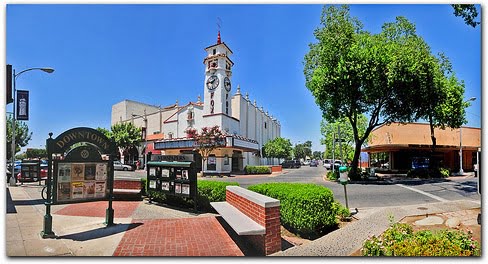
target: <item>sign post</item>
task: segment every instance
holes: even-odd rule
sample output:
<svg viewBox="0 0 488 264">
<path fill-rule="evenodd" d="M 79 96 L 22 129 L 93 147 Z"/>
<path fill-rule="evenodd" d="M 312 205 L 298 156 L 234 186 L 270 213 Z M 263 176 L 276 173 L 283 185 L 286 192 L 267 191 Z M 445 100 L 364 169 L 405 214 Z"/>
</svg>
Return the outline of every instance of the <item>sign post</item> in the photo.
<svg viewBox="0 0 488 264">
<path fill-rule="evenodd" d="M 344 188 L 345 198 L 346 207 L 348 211 L 349 215 L 346 217 L 350 217 L 350 212 L 348 204 L 347 191 L 347 190 L 346 186 L 348 182 L 347 167 L 343 166 L 339 167 L 339 172 L 340 176 L 339 180 L 341 184 L 342 184 Z"/>
<path fill-rule="evenodd" d="M 106 211 L 106 219 L 105 224 L 108 226 L 114 225 L 114 211 L 112 207 L 114 174 L 113 165 L 113 158 L 115 155 L 115 142 L 104 135 L 100 132 L 94 129 L 83 127 L 79 127 L 66 131 L 53 140 L 52 133 L 49 134 L 50 138 L 46 141 L 48 156 L 48 177 L 46 182 L 47 186 L 46 214 L 44 218 L 44 228 L 41 234 L 43 238 L 52 238 L 56 237 L 52 229 L 51 205 L 56 204 L 60 204 L 86 202 L 102 200 L 108 200 L 108 207 Z"/>
</svg>

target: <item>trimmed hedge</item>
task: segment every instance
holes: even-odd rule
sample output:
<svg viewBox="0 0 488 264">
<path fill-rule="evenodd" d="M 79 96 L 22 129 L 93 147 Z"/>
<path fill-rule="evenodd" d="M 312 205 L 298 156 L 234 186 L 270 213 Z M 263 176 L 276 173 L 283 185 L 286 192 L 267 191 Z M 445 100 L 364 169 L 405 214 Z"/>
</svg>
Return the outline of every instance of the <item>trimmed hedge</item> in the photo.
<svg viewBox="0 0 488 264">
<path fill-rule="evenodd" d="M 246 166 L 245 169 L 246 173 L 249 174 L 271 174 L 271 168 L 267 166 Z"/>
<path fill-rule="evenodd" d="M 231 185 L 240 185 L 236 182 L 223 182 L 204 180 L 198 180 L 197 185 L 198 192 L 197 197 L 197 210 L 204 212 L 215 212 L 209 203 L 216 202 L 225 201 L 226 195 L 226 186 Z M 193 200 L 188 198 L 177 196 L 169 195 L 165 195 L 163 192 L 149 191 L 149 193 L 153 200 L 161 203 L 165 203 L 181 207 L 185 207 L 192 208 L 194 204 Z"/>
<path fill-rule="evenodd" d="M 198 194 L 197 198 L 199 210 L 207 212 L 215 212 L 213 208 L 211 207 L 210 202 L 220 202 L 226 200 L 226 186 L 232 185 L 233 186 L 239 186 L 238 182 L 226 182 L 203 180 L 198 180 Z"/>
<path fill-rule="evenodd" d="M 290 183 L 266 183 L 249 186 L 249 190 L 280 200 L 280 212 L 282 225 L 288 227 L 302 236 L 312 236 L 320 234 L 329 229 L 337 227 L 338 222 L 337 215 L 343 211 L 342 207 L 339 203 L 335 202 L 332 191 L 325 187 L 314 184 Z"/>
</svg>

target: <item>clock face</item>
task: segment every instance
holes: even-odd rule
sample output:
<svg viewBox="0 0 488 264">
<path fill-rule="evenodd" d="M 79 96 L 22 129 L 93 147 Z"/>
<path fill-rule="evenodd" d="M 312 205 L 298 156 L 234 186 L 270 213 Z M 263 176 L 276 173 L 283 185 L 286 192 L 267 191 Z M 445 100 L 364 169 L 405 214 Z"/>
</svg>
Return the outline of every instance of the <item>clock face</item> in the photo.
<svg viewBox="0 0 488 264">
<path fill-rule="evenodd" d="M 206 83 L 207 87 L 209 90 L 213 90 L 217 88 L 219 84 L 219 80 L 217 76 L 215 75 L 213 75 L 208 78 Z"/>
<path fill-rule="evenodd" d="M 231 89 L 231 82 L 229 78 L 227 77 L 225 77 L 224 82 L 224 88 L 228 91 L 232 90 Z"/>
</svg>

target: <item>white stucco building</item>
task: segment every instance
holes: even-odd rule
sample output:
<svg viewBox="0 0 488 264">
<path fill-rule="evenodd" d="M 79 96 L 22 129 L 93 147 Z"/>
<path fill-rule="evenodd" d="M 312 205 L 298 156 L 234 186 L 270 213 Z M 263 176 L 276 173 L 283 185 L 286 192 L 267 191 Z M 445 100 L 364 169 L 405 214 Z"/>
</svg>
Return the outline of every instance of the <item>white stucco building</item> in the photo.
<svg viewBox="0 0 488 264">
<path fill-rule="evenodd" d="M 145 128 L 146 134 L 147 147 L 142 146 L 138 149 L 131 150 L 124 154 L 126 160 L 142 159 L 145 153 L 150 151 L 154 154 L 172 155 L 193 154 L 197 169 L 201 168 L 201 157 L 196 153 L 194 141 L 186 136 L 187 128 L 193 128 L 200 132 L 203 127 L 210 127 L 218 125 L 226 135 L 226 146 L 215 150 L 210 156 L 203 168 L 205 173 L 228 174 L 232 172 L 242 171 L 246 165 L 266 165 L 277 164 L 279 160 L 262 158 L 262 147 L 268 141 L 281 136 L 281 127 L 279 121 L 268 113 L 263 107 L 258 107 L 255 100 L 251 102 L 248 95 L 242 95 L 239 86 L 235 88 L 232 82 L 232 68 L 234 64 L 230 57 L 234 54 L 227 45 L 221 41 L 219 32 L 216 44 L 205 48 L 206 55 L 203 61 L 204 67 L 205 80 L 203 84 L 203 102 L 199 96 L 196 102 L 190 102 L 184 105 L 179 105 L 177 99 L 175 104 L 165 107 L 159 107 L 129 100 L 125 100 L 112 106 L 111 124 L 113 125 L 119 122 L 132 122 L 137 126 Z"/>
</svg>

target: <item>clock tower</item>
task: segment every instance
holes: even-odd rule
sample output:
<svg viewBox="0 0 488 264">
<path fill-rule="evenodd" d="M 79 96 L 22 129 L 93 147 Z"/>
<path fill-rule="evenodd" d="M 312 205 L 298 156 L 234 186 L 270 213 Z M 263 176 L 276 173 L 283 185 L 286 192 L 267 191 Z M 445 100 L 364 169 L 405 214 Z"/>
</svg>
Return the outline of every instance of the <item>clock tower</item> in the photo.
<svg viewBox="0 0 488 264">
<path fill-rule="evenodd" d="M 221 114 L 229 116 L 232 116 L 231 105 L 231 96 L 232 84 L 231 79 L 233 63 L 230 58 L 232 52 L 224 42 L 221 42 L 220 31 L 218 33 L 217 43 L 204 49 L 207 54 L 203 62 L 205 66 L 204 98 L 204 116 L 211 115 L 217 115 Z"/>
</svg>

